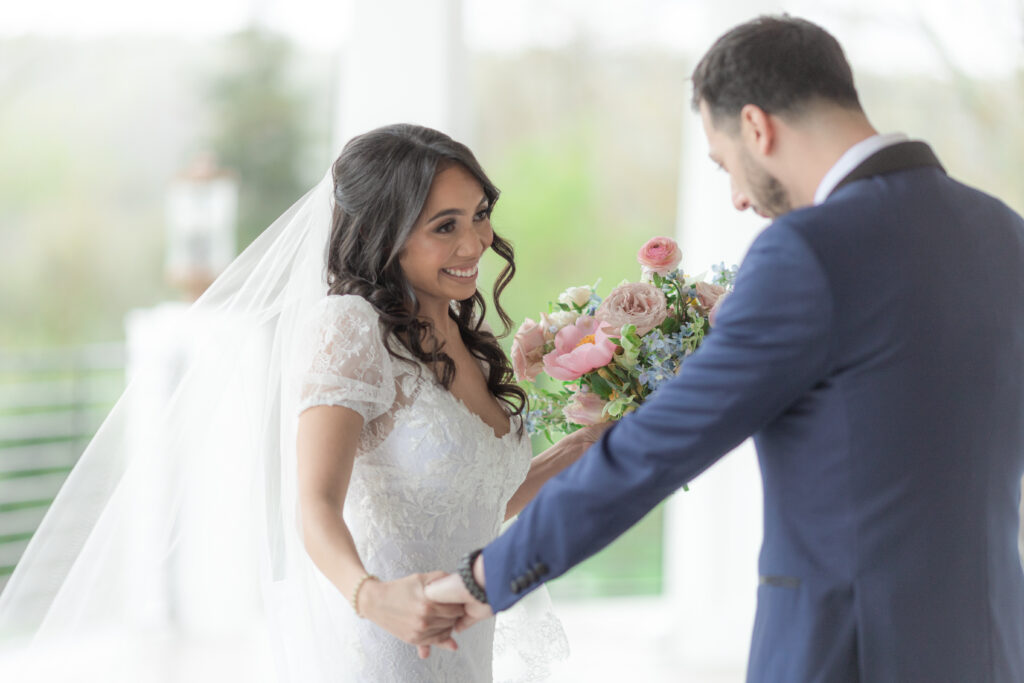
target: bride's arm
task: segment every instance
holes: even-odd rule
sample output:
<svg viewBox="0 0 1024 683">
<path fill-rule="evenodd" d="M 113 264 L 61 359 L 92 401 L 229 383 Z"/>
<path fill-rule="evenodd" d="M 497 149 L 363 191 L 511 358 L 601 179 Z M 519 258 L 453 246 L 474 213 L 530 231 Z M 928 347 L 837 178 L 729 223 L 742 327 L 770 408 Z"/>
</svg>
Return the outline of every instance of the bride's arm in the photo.
<svg viewBox="0 0 1024 683">
<path fill-rule="evenodd" d="M 506 520 L 515 516 L 533 499 L 544 483 L 574 462 L 593 444 L 598 440 L 603 432 L 612 423 L 604 423 L 585 427 L 563 438 L 534 458 L 526 478 L 510 499 L 506 509 Z"/>
<path fill-rule="evenodd" d="M 363 421 L 359 413 L 344 407 L 320 405 L 307 409 L 299 416 L 297 444 L 299 496 L 305 548 L 315 564 L 349 601 L 366 572 L 342 514 Z M 445 573 L 437 572 L 429 574 L 415 574 L 398 580 L 386 582 L 369 580 L 362 585 L 358 598 L 359 612 L 400 639 L 416 645 L 438 645 L 454 649 L 456 645 L 450 636 L 452 627 L 463 611 L 460 606 L 436 604 L 426 599 L 423 586 Z M 421 653 L 429 652 L 429 648 L 421 648 Z"/>
</svg>

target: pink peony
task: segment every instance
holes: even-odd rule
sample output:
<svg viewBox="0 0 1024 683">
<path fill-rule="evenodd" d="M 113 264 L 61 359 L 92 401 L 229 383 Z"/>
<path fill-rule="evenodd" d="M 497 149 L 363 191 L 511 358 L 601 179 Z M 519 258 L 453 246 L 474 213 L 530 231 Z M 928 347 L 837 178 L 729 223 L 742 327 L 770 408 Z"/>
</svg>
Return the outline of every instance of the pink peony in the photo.
<svg viewBox="0 0 1024 683">
<path fill-rule="evenodd" d="M 669 237 L 655 237 L 648 241 L 639 251 L 637 257 L 638 262 L 643 266 L 645 271 L 655 272 L 661 275 L 666 275 L 677 268 L 682 258 L 677 243 Z"/>
<path fill-rule="evenodd" d="M 512 363 L 517 381 L 527 380 L 532 381 L 544 370 L 543 357 L 546 340 L 542 326 L 531 319 L 526 318 L 515 335 L 512 346 Z"/>
<path fill-rule="evenodd" d="M 698 282 L 695 286 L 698 302 L 698 310 L 703 314 L 707 314 L 715 307 L 716 303 L 726 292 L 725 288 L 716 284 L 704 282 Z"/>
<path fill-rule="evenodd" d="M 583 315 L 574 324 L 562 328 L 555 337 L 555 350 L 543 356 L 544 370 L 553 378 L 564 381 L 574 380 L 593 370 L 604 366 L 611 362 L 616 346 L 608 339 L 608 335 L 601 329 L 599 321 L 589 316 Z"/>
<path fill-rule="evenodd" d="M 623 325 L 634 324 L 637 328 L 637 334 L 642 336 L 661 324 L 666 318 L 668 313 L 665 295 L 659 288 L 647 283 L 625 283 L 612 291 L 602 302 L 595 314 L 596 318 L 606 324 L 609 332 L 614 336 L 618 335 Z"/>
<path fill-rule="evenodd" d="M 609 419 L 603 414 L 604 407 L 608 403 L 592 392 L 577 392 L 563 410 L 566 420 L 579 425 L 587 426 L 605 422 Z"/>
</svg>

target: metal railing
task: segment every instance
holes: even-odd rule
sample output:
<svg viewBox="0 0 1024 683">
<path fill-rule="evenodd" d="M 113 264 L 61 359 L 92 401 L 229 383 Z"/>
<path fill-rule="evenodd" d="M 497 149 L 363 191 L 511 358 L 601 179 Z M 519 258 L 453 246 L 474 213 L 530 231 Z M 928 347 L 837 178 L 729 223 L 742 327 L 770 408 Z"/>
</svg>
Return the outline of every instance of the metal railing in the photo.
<svg viewBox="0 0 1024 683">
<path fill-rule="evenodd" d="M 25 351 L 0 351 L 0 591 L 4 587 L 50 504 L 72 468 L 124 387 L 125 348 L 123 342 L 78 347 Z"/>
</svg>

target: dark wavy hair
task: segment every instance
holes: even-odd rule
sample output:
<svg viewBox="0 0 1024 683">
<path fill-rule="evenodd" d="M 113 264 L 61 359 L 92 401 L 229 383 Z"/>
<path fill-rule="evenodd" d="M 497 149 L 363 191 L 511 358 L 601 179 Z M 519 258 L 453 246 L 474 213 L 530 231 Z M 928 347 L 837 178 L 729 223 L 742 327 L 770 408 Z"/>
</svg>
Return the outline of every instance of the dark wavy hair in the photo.
<svg viewBox="0 0 1024 683">
<path fill-rule="evenodd" d="M 437 130 L 410 124 L 396 124 L 376 129 L 351 139 L 333 165 L 334 206 L 327 260 L 327 281 L 330 294 L 355 294 L 367 300 L 380 315 L 386 347 L 392 356 L 404 357 L 394 345 L 396 338 L 407 352 L 424 363 L 441 365 L 440 383 L 449 390 L 455 375 L 455 362 L 440 348 L 423 349 L 423 341 L 430 338 L 433 325 L 419 319 L 419 301 L 398 260 L 425 203 L 436 172 L 452 164 L 460 164 L 480 182 L 491 209 L 501 194 L 486 175 L 470 149 Z M 493 334 L 482 328 L 487 304 L 479 291 L 449 308 L 449 315 L 457 324 L 462 339 L 472 356 L 489 364 L 488 389 L 518 417 L 526 407 L 526 394 L 514 381 L 512 365 Z M 495 233 L 491 247 L 506 263 L 495 281 L 493 296 L 496 311 L 504 326 L 503 337 L 510 333 L 512 321 L 500 304 L 500 295 L 515 275 L 514 254 L 512 245 Z"/>
<path fill-rule="evenodd" d="M 692 74 L 693 90 L 692 107 L 697 110 L 701 101 L 706 102 L 716 126 L 723 122 L 735 130 L 741 109 L 747 104 L 754 104 L 766 112 L 778 115 L 799 114 L 801 108 L 815 100 L 828 101 L 847 109 L 861 110 L 851 68 L 838 41 L 821 27 L 808 21 L 783 14 L 779 16 L 762 16 L 735 27 L 721 36 L 701 59 Z"/>
</svg>

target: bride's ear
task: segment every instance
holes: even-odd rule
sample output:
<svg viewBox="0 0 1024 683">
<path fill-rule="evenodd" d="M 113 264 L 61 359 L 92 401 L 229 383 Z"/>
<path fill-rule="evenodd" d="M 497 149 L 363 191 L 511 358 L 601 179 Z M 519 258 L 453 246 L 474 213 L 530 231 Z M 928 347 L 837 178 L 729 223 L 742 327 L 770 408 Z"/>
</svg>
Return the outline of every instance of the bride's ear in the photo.
<svg viewBox="0 0 1024 683">
<path fill-rule="evenodd" d="M 749 150 L 759 156 L 768 156 L 774 150 L 776 134 L 776 121 L 772 116 L 756 105 L 748 104 L 741 109 L 740 116 L 740 136 L 743 143 Z"/>
</svg>

